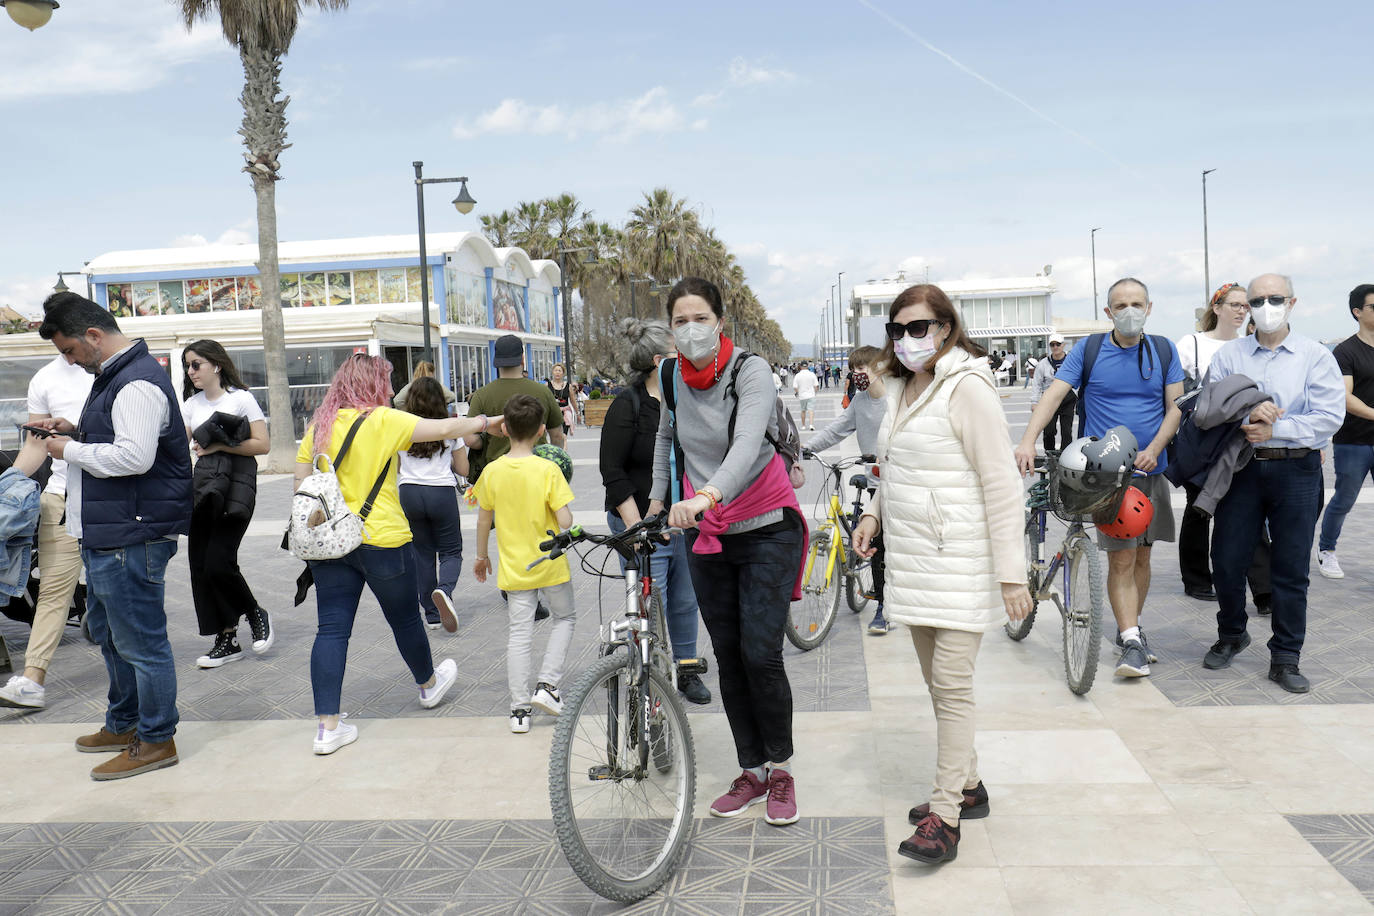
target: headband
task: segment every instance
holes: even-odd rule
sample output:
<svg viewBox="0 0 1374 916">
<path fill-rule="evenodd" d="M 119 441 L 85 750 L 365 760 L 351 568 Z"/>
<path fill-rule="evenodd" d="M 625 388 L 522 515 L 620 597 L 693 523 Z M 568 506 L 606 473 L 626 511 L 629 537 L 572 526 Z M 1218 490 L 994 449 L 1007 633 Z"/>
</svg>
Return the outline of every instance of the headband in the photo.
<svg viewBox="0 0 1374 916">
<path fill-rule="evenodd" d="M 1233 282 L 1229 282 L 1222 285 L 1212 296 L 1209 303 L 1210 307 L 1214 307 L 1221 302 L 1224 297 L 1232 290 L 1241 287 L 1240 283 Z"/>
</svg>

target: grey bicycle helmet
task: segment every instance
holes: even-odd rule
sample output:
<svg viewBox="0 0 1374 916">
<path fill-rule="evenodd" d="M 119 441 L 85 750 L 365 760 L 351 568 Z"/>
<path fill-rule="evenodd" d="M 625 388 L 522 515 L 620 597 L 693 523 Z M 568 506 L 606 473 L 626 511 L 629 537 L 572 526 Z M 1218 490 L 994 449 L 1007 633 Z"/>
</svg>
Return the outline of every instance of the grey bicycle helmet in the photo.
<svg viewBox="0 0 1374 916">
<path fill-rule="evenodd" d="M 1058 473 L 1062 486 L 1068 489 L 1082 492 L 1089 489 L 1083 479 L 1087 469 L 1087 457 L 1084 450 L 1093 440 L 1088 437 L 1081 437 L 1067 444 L 1060 453 L 1058 459 Z"/>
<path fill-rule="evenodd" d="M 1124 482 L 1123 473 L 1128 477 L 1138 454 L 1138 443 L 1131 430 L 1122 424 L 1110 429 L 1101 437 L 1090 440 L 1083 448 L 1083 454 L 1086 460 L 1082 481 L 1086 487 L 1095 490 L 1117 487 Z"/>
</svg>

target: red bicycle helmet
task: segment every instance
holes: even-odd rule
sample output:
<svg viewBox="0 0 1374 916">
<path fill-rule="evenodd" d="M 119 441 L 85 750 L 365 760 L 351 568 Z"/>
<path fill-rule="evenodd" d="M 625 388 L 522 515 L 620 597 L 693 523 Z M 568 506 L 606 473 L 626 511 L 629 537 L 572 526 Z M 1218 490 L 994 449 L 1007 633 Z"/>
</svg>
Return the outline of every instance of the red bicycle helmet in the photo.
<svg viewBox="0 0 1374 916">
<path fill-rule="evenodd" d="M 1141 490 L 1134 486 L 1126 488 L 1125 494 L 1114 520 L 1106 524 L 1097 524 L 1098 530 L 1109 536 L 1120 539 L 1133 539 L 1141 536 L 1146 532 L 1154 514 L 1154 508 L 1150 500 Z"/>
</svg>

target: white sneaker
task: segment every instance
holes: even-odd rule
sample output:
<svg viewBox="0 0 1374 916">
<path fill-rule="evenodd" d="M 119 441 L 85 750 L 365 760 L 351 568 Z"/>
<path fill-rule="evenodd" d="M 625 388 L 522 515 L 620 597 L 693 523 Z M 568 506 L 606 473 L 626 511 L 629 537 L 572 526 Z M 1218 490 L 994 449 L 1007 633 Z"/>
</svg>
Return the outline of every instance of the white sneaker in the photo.
<svg viewBox="0 0 1374 916">
<path fill-rule="evenodd" d="M 440 615 L 440 620 L 444 630 L 449 633 L 455 633 L 458 628 L 458 621 L 455 610 L 449 595 L 441 589 L 435 589 L 431 596 Z"/>
<path fill-rule="evenodd" d="M 456 662 L 451 658 L 443 660 L 434 670 L 435 684 L 430 688 L 419 687 L 420 702 L 421 706 L 428 709 L 437 706 L 455 682 L 457 674 Z"/>
<path fill-rule="evenodd" d="M 343 747 L 356 741 L 358 736 L 358 727 L 342 722 L 343 716 L 334 730 L 326 730 L 322 723 L 318 723 L 316 734 L 313 745 L 313 752 L 317 755 L 326 755 L 331 754 Z"/>
<path fill-rule="evenodd" d="M 16 675 L 11 677 L 5 685 L 0 688 L 0 705 L 15 708 L 40 709 L 45 706 L 45 687 L 21 675 Z"/>
<path fill-rule="evenodd" d="M 1324 551 L 1319 550 L 1318 559 L 1319 571 L 1325 577 L 1331 579 L 1344 579 L 1344 573 L 1339 563 L 1334 550 Z"/>
<path fill-rule="evenodd" d="M 530 732 L 532 711 L 525 707 L 519 707 L 511 710 L 509 720 L 509 724 L 511 732 L 517 734 L 522 734 Z"/>
<path fill-rule="evenodd" d="M 531 702 L 533 706 L 550 715 L 557 716 L 561 714 L 562 703 L 558 690 L 555 686 L 540 682 Z"/>
</svg>

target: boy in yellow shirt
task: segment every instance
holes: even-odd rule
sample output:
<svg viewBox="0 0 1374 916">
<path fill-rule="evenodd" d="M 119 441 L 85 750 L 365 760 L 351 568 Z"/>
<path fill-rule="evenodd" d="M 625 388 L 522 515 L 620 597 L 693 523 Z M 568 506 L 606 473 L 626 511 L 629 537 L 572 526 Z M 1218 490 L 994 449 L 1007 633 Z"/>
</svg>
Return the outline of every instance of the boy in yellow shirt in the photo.
<svg viewBox="0 0 1374 916">
<path fill-rule="evenodd" d="M 500 515 L 500 550 L 497 583 L 507 594 L 509 625 L 507 669 L 512 705 L 509 723 L 512 733 L 528 733 L 533 706 L 553 716 L 562 712 L 559 686 L 575 627 L 570 567 L 566 556 L 527 569 L 527 565 L 544 555 L 537 545 L 548 538 L 547 530 L 562 530 L 572 526 L 571 490 L 555 463 L 534 455 L 533 448 L 544 431 L 544 405 L 529 395 L 516 395 L 507 401 L 504 419 L 511 446 L 508 453 L 485 467 L 474 489 L 478 504 L 477 558 L 473 570 L 480 583 L 490 574 L 489 539 L 498 508 Z M 541 597 L 552 613 L 554 621 L 533 698 L 530 693 L 530 659 L 535 611 Z"/>
</svg>

